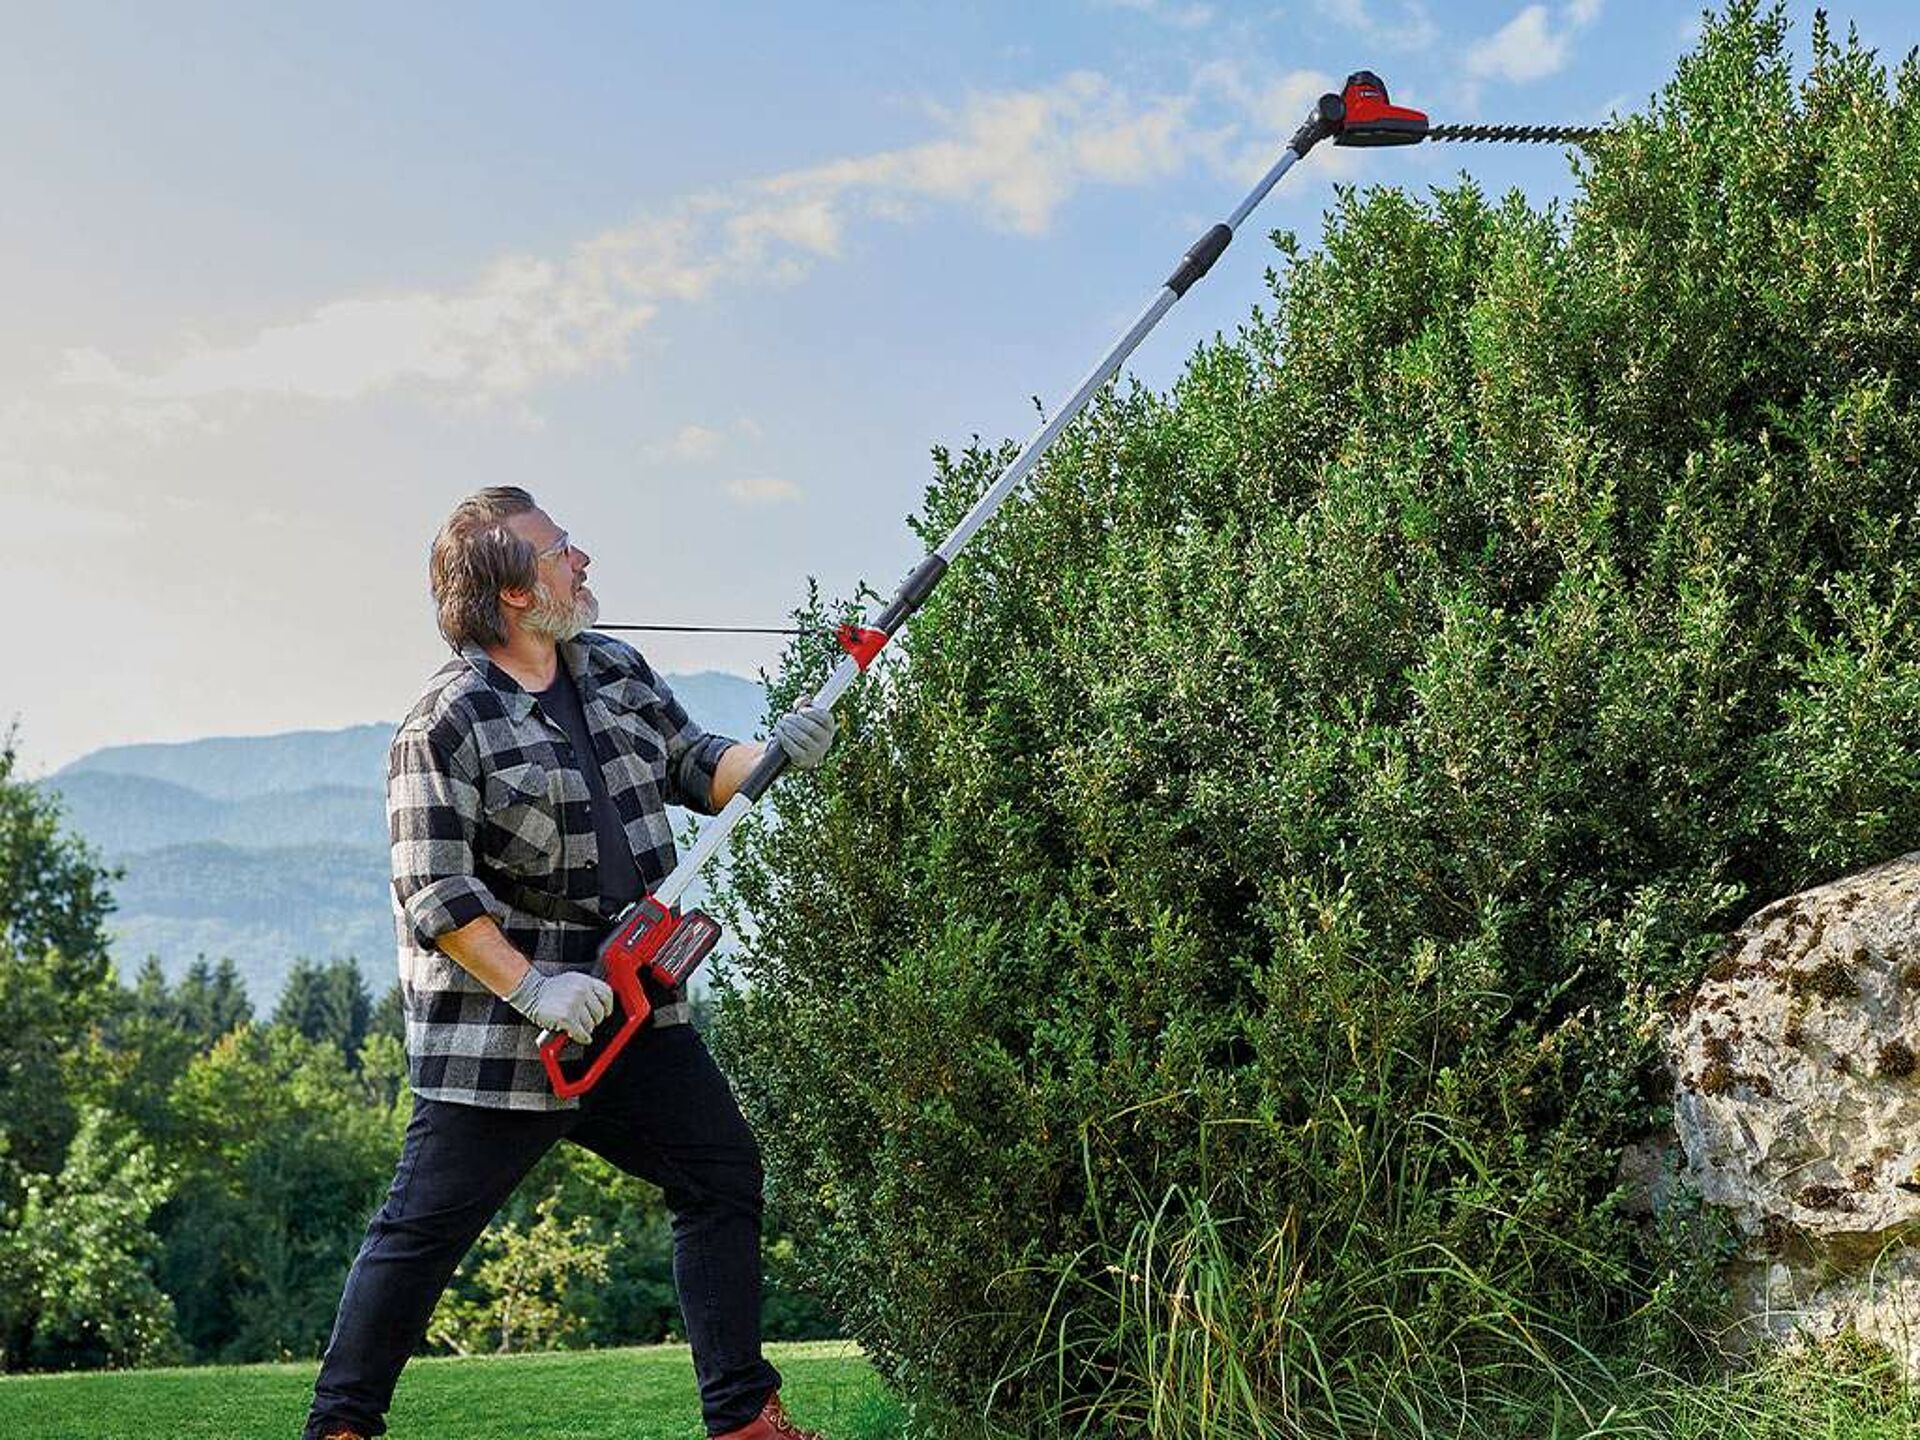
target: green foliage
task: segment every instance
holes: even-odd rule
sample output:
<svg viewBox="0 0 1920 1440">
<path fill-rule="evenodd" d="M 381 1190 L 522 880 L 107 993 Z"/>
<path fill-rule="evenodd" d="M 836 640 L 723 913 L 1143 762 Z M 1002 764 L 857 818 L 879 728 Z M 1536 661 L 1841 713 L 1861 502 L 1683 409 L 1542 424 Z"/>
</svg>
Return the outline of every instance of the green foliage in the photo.
<svg viewBox="0 0 1920 1440">
<path fill-rule="evenodd" d="M 1797 687 L 1782 698 L 1785 721 L 1768 739 L 1760 781 L 1771 790 L 1786 835 L 1822 870 L 1842 870 L 1905 848 L 1920 831 L 1920 758 L 1910 738 L 1920 731 L 1920 645 L 1914 626 L 1920 614 L 1920 578 L 1909 559 L 1839 577 L 1821 595 L 1836 624 L 1824 632 L 1795 617 Z"/>
<path fill-rule="evenodd" d="M 473 1297 L 454 1291 L 443 1296 L 429 1325 L 429 1338 L 461 1355 L 558 1348 L 579 1337 L 584 1327 L 581 1313 L 571 1305 L 579 1281 L 605 1279 L 611 1246 L 619 1241 L 617 1234 L 604 1241 L 593 1239 L 591 1221 L 583 1215 L 562 1219 L 558 1194 L 550 1193 L 535 1205 L 532 1225 L 507 1224 L 491 1227 L 465 1263 L 471 1268 Z"/>
<path fill-rule="evenodd" d="M 212 968 L 203 955 L 194 961 L 175 988 L 168 1004 L 173 1020 L 204 1045 L 210 1045 L 252 1019 L 252 1006 L 236 964 L 230 957 L 224 957 Z"/>
<path fill-rule="evenodd" d="M 502 1222 L 525 1224 L 550 1197 L 564 1215 L 589 1218 L 591 1239 L 607 1256 L 604 1273 L 576 1290 L 575 1298 L 585 1322 L 578 1343 L 651 1342 L 675 1337 L 682 1328 L 672 1271 L 670 1223 L 657 1190 L 637 1183 L 598 1156 L 566 1145 L 548 1156 L 504 1209 Z"/>
<path fill-rule="evenodd" d="M 85 1035 L 110 990 L 105 923 L 113 904 L 106 885 L 113 878 L 84 843 L 62 830 L 57 803 L 13 775 L 16 759 L 12 730 L 0 742 L 0 1116 L 5 1116 L 5 1146 L 0 1148 L 0 1206 L 16 1197 L 19 1171 L 46 1173 L 57 1169 L 75 1120 L 59 1080 L 59 1068 Z"/>
<path fill-rule="evenodd" d="M 367 1036 L 387 1036 L 404 1046 L 405 1034 L 405 1005 L 403 992 L 397 980 L 388 987 L 369 1015 L 367 1022 Z"/>
<path fill-rule="evenodd" d="M 313 1042 L 334 1045 L 351 1068 L 369 1028 L 373 1002 L 355 959 L 341 958 L 323 965 L 303 959 L 297 961 L 287 980 L 273 1018 L 275 1024 L 289 1026 Z"/>
<path fill-rule="evenodd" d="M 80 840 L 62 829 L 58 804 L 34 787 L 12 777 L 17 762 L 12 729 L 0 743 L 0 943 L 17 956 L 58 956 L 57 981 L 75 988 L 96 985 L 106 976 L 105 918 L 113 906 L 107 887 L 113 875 L 98 865 L 91 850 Z"/>
<path fill-rule="evenodd" d="M 232 958 L 196 960 L 174 985 L 152 957 L 125 987 L 113 982 L 105 961 L 106 874 L 66 831 L 47 791 L 11 779 L 12 754 L 0 751 L 0 847 L 13 867 L 0 877 L 0 1108 L 0 1368 L 148 1363 L 175 1355 L 236 1360 L 319 1354 L 349 1265 L 394 1168 L 408 1107 L 402 995 L 392 985 L 376 1007 L 353 962 L 297 963 L 270 1025 L 256 1026 L 241 969 Z M 664 1338 L 679 1328 L 668 1222 L 657 1193 L 581 1151 L 562 1147 L 506 1209 L 451 1294 L 444 1338 L 460 1346 L 594 1346 Z M 777 1338 L 833 1333 L 813 1303 L 784 1290 L 776 1277 L 767 1294 L 766 1333 Z M 775 1261 L 793 1247 L 770 1236 Z"/>
<path fill-rule="evenodd" d="M 171 1106 L 171 1090 L 194 1056 L 211 1045 L 183 1023 L 173 996 L 155 960 L 148 959 L 131 989 L 115 989 L 100 1021 L 68 1067 L 68 1090 L 76 1102 L 112 1112 L 131 1122 L 142 1135 L 165 1151 L 170 1150 L 177 1133 Z"/>
<path fill-rule="evenodd" d="M 165 1161 L 165 1193 L 127 1222 L 128 1284 L 160 1282 L 170 1327 L 177 1309 L 180 1348 L 192 1358 L 252 1359 L 317 1354 L 328 1332 L 341 1283 L 397 1157 L 410 1098 L 397 988 L 390 989 L 350 1054 L 322 1005 L 315 1038 L 294 1026 L 304 1008 L 286 1004 L 274 1024 L 256 1028 L 236 970 L 201 963 L 172 988 L 153 962 L 129 986 L 113 990 L 91 1035 L 48 1074 L 63 1106 L 112 1117 L 112 1134 Z M 580 1149 L 561 1146 L 514 1196 L 456 1281 L 435 1336 L 444 1349 L 598 1346 L 671 1337 L 680 1327 L 668 1220 L 657 1193 Z M 27 1237 L 19 1207 L 0 1207 L 0 1291 L 16 1303 L 0 1310 L 0 1366 L 129 1363 L 171 1354 L 32 1342 L 34 1272 L 19 1267 L 41 1241 Z M 776 1340 L 833 1333 L 815 1304 L 783 1289 L 775 1278 L 767 1297 L 765 1331 Z M 353 992 L 351 967 L 311 968 L 321 997 Z M 21 1183 L 37 1196 L 65 1195 L 66 1179 L 25 1171 Z M 769 1236 L 776 1274 L 792 1242 Z"/>
<path fill-rule="evenodd" d="M 146 1223 L 171 1187 L 146 1143 L 103 1111 L 85 1109 L 59 1176 L 29 1179 L 19 1215 L 0 1231 L 0 1369 L 27 1363 L 43 1368 L 158 1363 L 178 1356 L 171 1305 L 152 1277 L 155 1243 Z"/>
<path fill-rule="evenodd" d="M 1259 1403 L 1312 1402 L 1297 1378 L 1429 1362 L 1462 1375 L 1595 1342 L 1678 1335 L 1694 1279 L 1615 1205 L 1618 1150 L 1661 1117 L 1654 1019 L 1747 909 L 1910 843 L 1920 811 L 1917 471 L 1920 467 L 1920 61 L 1894 76 L 1817 27 L 1810 75 L 1792 82 L 1781 16 L 1734 4 L 1650 109 L 1589 149 L 1566 214 L 1476 190 L 1341 192 L 1319 253 L 1291 256 L 1274 311 L 1196 354 L 1170 395 L 1110 392 L 1058 444 L 1029 493 L 989 525 L 887 660 L 847 699 L 834 763 L 773 793 L 773 820 L 742 830 L 729 899 L 753 917 L 715 1035 L 759 1130 L 808 1281 L 895 1376 L 965 1410 L 1139 1424 L 1174 1312 L 1133 1307 L 1113 1270 L 1168 1196 L 1206 1205 L 1209 1267 L 1237 1298 L 1244 1384 Z M 956 523 L 1010 456 L 980 447 L 937 459 L 918 530 L 930 546 Z M 835 659 L 824 641 L 799 642 L 772 694 L 776 711 Z"/>
<path fill-rule="evenodd" d="M 193 1059 L 172 1091 L 181 1178 L 175 1203 L 160 1224 L 167 1244 L 160 1271 L 163 1285 L 176 1301 L 182 1334 L 197 1353 L 234 1359 L 317 1354 L 330 1328 L 347 1265 L 390 1177 L 405 1116 L 394 1098 L 393 1057 L 354 1076 L 335 1046 L 311 1041 L 289 1028 L 242 1026 Z"/>
<path fill-rule="evenodd" d="M 583 1263 L 569 1274 L 533 1275 L 534 1281 L 566 1294 L 566 1314 L 537 1343 L 562 1347 L 654 1342 L 681 1337 L 683 1327 L 673 1275 L 671 1225 L 658 1191 L 623 1174 L 604 1159 L 572 1146 L 561 1146 L 544 1158 L 510 1198 L 457 1273 L 428 1336 L 437 1347 L 460 1352 L 501 1348 L 500 1321 L 521 1305 L 507 1269 L 493 1263 L 505 1252 L 578 1256 Z M 768 1269 L 762 1316 L 763 1335 L 774 1341 L 829 1338 L 838 1332 L 815 1302 L 788 1284 L 795 1256 L 792 1239 L 770 1227 L 762 1242 Z M 542 1244 L 526 1248 L 532 1236 L 541 1236 Z"/>
</svg>

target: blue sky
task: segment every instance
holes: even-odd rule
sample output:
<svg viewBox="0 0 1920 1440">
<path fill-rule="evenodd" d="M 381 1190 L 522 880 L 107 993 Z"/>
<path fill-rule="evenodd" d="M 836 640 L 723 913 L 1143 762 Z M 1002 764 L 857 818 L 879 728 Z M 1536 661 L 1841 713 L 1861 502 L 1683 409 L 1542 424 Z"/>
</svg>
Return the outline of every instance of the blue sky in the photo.
<svg viewBox="0 0 1920 1440">
<path fill-rule="evenodd" d="M 1032 403 L 1066 391 L 1156 289 L 1192 237 L 1233 207 L 1323 89 L 1364 65 L 1436 118 L 1583 123 L 1642 105 L 1692 39 L 1697 7 L 1595 0 L 1540 4 L 1309 0 L 1277 7 L 1212 0 L 1071 0 L 1034 4 L 147 5 L 16 5 L 0 63 L 0 488 L 12 516 L 0 543 L 17 615 L 0 717 L 17 716 L 29 774 L 103 744 L 397 719 L 442 656 L 424 595 L 424 548 L 451 503 L 483 483 L 525 483 L 589 551 L 606 620 L 779 624 L 811 574 L 837 594 L 864 578 L 887 590 L 918 556 L 903 521 L 919 500 L 931 445 L 1027 433 Z M 1315 151 L 1136 358 L 1135 374 L 1163 386 L 1195 346 L 1261 301 L 1271 227 L 1314 237 L 1336 181 L 1430 187 L 1468 168 L 1488 189 L 1569 194 L 1567 157 L 1552 147 L 1431 147 L 1399 152 Z M 661 640 L 644 645 L 660 668 L 753 671 L 774 653 L 760 640 Z M 1920 38 L 1920 20 L 1891 0 L 1829 7 L 1892 57 Z M 1812 6 L 1791 5 L 1801 43 Z"/>
</svg>

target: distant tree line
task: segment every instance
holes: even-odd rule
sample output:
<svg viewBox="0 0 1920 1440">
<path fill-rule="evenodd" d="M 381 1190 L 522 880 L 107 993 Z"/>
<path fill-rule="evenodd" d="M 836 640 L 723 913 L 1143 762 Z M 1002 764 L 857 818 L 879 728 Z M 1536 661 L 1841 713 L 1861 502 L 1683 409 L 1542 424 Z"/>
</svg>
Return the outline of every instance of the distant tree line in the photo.
<svg viewBox="0 0 1920 1440">
<path fill-rule="evenodd" d="M 270 1018 L 257 1017 L 233 960 L 199 961 L 171 984 L 152 958 L 126 984 L 107 956 L 114 875 L 61 821 L 56 800 L 17 778 L 11 737 L 0 749 L 0 1370 L 313 1358 L 324 1346 L 347 1267 L 390 1178 L 410 1108 L 398 985 L 376 1001 L 352 959 L 296 963 Z M 588 1154 L 564 1147 L 540 1166 L 470 1255 L 431 1325 L 429 1348 L 454 1354 L 663 1340 L 678 1330 L 668 1219 L 657 1196 Z M 766 1306 L 768 1334 L 791 1339 L 833 1333 L 816 1305 L 782 1288 L 776 1273 Z M 792 1247 L 770 1236 L 775 1261 Z"/>
</svg>

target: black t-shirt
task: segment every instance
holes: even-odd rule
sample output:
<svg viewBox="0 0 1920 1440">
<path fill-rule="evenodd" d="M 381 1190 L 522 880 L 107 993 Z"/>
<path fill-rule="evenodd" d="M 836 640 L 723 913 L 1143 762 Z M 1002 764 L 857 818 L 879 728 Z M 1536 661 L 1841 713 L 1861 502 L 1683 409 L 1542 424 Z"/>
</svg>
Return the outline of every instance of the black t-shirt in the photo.
<svg viewBox="0 0 1920 1440">
<path fill-rule="evenodd" d="M 610 917 L 643 895 L 645 887 L 615 805 L 611 800 L 573 678 L 561 662 L 552 685 L 534 695 L 544 714 L 559 724 L 567 736 L 591 797 L 591 809 L 598 850 L 598 875 L 603 913 Z"/>
</svg>

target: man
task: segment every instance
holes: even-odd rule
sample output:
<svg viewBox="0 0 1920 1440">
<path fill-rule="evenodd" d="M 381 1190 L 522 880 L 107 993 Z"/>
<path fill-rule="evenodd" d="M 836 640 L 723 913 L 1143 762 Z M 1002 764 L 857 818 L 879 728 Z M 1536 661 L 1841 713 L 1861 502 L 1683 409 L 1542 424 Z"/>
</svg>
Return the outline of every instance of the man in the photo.
<svg viewBox="0 0 1920 1440">
<path fill-rule="evenodd" d="M 599 607 L 585 580 L 590 560 L 522 489 L 496 486 L 460 502 L 435 538 L 428 569 L 441 632 L 455 652 L 398 729 L 389 756 L 388 805 L 396 921 L 414 1108 L 392 1186 L 353 1263 L 315 1389 L 306 1440 L 360 1440 L 383 1433 L 394 1386 L 458 1262 L 527 1171 L 562 1138 L 662 1187 L 672 1217 L 675 1277 L 709 1434 L 736 1440 L 805 1440 L 779 1406 L 779 1375 L 761 1354 L 759 1230 L 762 1176 L 757 1146 L 677 991 L 655 996 L 654 1017 L 592 1091 L 576 1102 L 553 1096 L 534 1044 L 542 1027 L 585 1041 L 616 1005 L 611 987 L 589 972 L 608 918 L 656 884 L 675 863 L 667 804 L 715 814 L 749 774 L 764 748 L 703 733 L 634 649 L 590 631 Z M 835 732 L 831 713 L 808 706 L 778 720 L 773 735 L 796 767 L 820 764 Z"/>
</svg>

